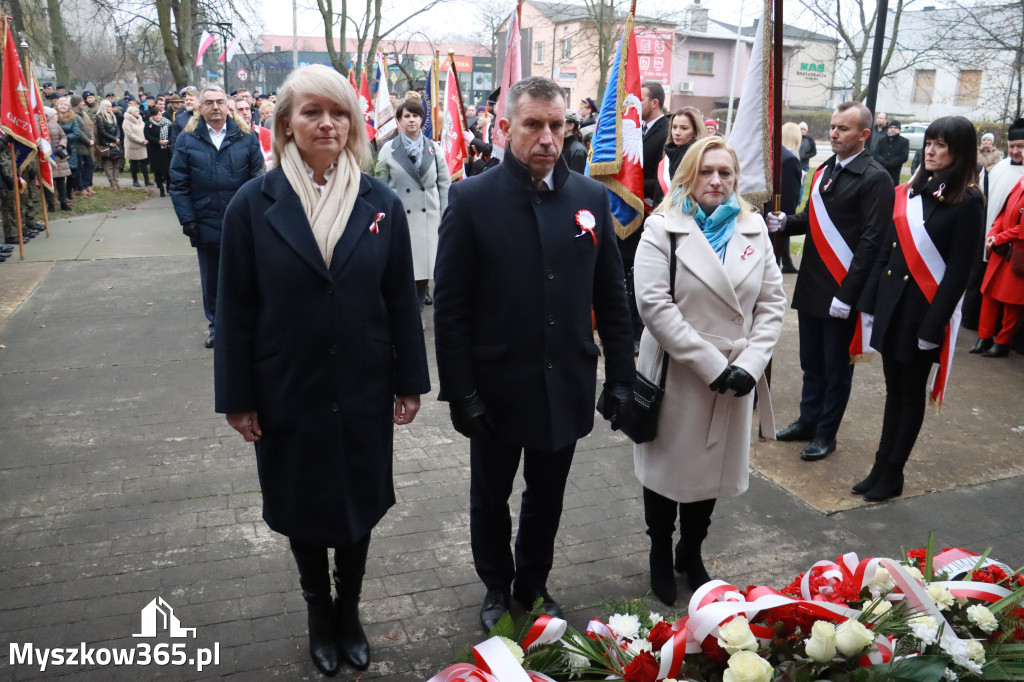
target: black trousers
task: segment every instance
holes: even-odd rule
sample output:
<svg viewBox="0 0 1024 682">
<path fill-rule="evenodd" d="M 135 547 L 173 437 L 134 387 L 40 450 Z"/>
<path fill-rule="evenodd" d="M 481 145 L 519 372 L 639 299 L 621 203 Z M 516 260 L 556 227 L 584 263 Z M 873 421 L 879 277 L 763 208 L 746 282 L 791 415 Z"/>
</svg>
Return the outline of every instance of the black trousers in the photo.
<svg viewBox="0 0 1024 682">
<path fill-rule="evenodd" d="M 882 460 L 893 463 L 904 463 L 908 460 L 922 426 L 927 402 L 927 380 L 933 364 L 930 359 L 910 363 L 900 362 L 883 354 L 883 368 L 886 390 L 886 396 L 883 420 L 878 452 Z"/>
<path fill-rule="evenodd" d="M 820 318 L 798 311 L 799 338 L 800 344 L 799 355 L 803 378 L 799 423 L 802 427 L 813 431 L 816 436 L 831 439 L 835 438 L 848 402 L 852 385 L 853 366 L 850 362 L 849 347 L 857 325 L 856 311 L 852 311 L 849 319 L 829 318 Z"/>
<path fill-rule="evenodd" d="M 201 280 L 202 298 L 205 316 L 208 320 L 208 331 L 212 333 L 214 329 L 219 273 L 220 246 L 212 247 L 198 246 L 197 251 Z"/>
<path fill-rule="evenodd" d="M 471 479 L 470 503 L 471 541 L 475 566 L 479 577 L 489 590 L 509 590 L 514 578 L 517 590 L 529 593 L 544 588 L 553 562 L 553 547 L 562 509 L 564 491 L 576 444 L 557 450 L 534 449 L 487 440 L 470 439 Z M 512 523 L 508 503 L 521 457 L 524 462 L 524 477 L 526 485 L 522 498 L 514 558 L 510 547 Z"/>
</svg>

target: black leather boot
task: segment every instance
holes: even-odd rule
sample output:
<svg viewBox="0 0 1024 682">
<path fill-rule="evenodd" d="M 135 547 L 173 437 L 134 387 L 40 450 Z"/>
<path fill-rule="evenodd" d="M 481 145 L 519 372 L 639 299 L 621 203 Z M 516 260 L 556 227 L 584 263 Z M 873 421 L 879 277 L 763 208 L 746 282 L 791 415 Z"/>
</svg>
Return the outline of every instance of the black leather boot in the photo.
<svg viewBox="0 0 1024 682">
<path fill-rule="evenodd" d="M 993 344 L 993 338 L 979 338 L 969 351 L 970 354 L 981 354 L 988 350 Z"/>
<path fill-rule="evenodd" d="M 337 594 L 334 607 L 339 630 L 338 644 L 341 655 L 348 663 L 358 670 L 366 670 L 370 662 L 370 646 L 360 621 L 358 608 L 370 539 L 368 535 L 365 540 L 350 548 L 338 548 L 335 553 L 335 563 L 334 578 Z"/>
<path fill-rule="evenodd" d="M 906 462 L 887 462 L 884 466 L 880 477 L 870 489 L 864 495 L 865 501 L 878 502 L 884 501 L 902 494 L 904 482 L 904 475 L 903 470 Z"/>
<path fill-rule="evenodd" d="M 1002 344 L 997 342 L 993 342 L 990 347 L 981 353 L 982 357 L 990 358 L 995 357 L 1004 357 L 1008 356 L 1010 348 L 1009 344 Z"/>
<path fill-rule="evenodd" d="M 867 477 L 854 485 L 851 490 L 851 492 L 858 495 L 862 495 L 866 493 L 873 487 L 880 477 L 884 468 L 884 457 L 881 452 L 876 452 L 874 463 Z"/>
<path fill-rule="evenodd" d="M 710 499 L 696 502 L 680 504 L 680 525 L 681 539 L 676 548 L 676 570 L 686 574 L 688 586 L 694 591 L 711 579 L 703 563 L 701 549 L 703 541 L 706 538 L 716 500 Z"/>
<path fill-rule="evenodd" d="M 672 563 L 672 538 L 675 528 L 677 503 L 645 487 L 643 491 L 645 521 L 647 525 L 647 534 L 651 539 L 651 547 L 649 558 L 651 588 L 656 597 L 666 605 L 674 605 L 677 599 L 677 588 Z"/>
<path fill-rule="evenodd" d="M 340 668 L 337 631 L 335 624 L 335 614 L 331 599 L 329 564 L 327 556 L 327 549 L 305 546 L 297 546 L 292 542 L 292 552 L 299 570 L 300 582 L 303 596 L 307 603 L 309 644 L 310 656 L 316 667 L 326 676 L 335 676 Z"/>
</svg>

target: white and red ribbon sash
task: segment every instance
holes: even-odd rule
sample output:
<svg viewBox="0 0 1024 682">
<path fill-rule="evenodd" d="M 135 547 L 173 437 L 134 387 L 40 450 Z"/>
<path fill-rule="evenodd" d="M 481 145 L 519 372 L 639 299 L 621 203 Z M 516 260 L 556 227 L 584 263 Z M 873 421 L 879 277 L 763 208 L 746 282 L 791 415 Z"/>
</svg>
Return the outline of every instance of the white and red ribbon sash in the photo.
<svg viewBox="0 0 1024 682">
<path fill-rule="evenodd" d="M 923 202 L 920 195 L 910 197 L 910 182 L 897 187 L 894 209 L 894 220 L 899 241 L 903 249 L 908 268 L 916 283 L 930 305 L 933 301 L 945 272 L 945 262 L 926 230 L 923 215 Z M 950 371 L 961 318 L 962 297 L 957 304 L 951 319 L 945 329 L 941 346 L 939 367 L 933 376 L 929 392 L 930 401 L 941 408 Z"/>
<path fill-rule="evenodd" d="M 523 642 L 523 649 L 528 650 L 534 646 L 538 646 L 560 640 L 567 628 L 567 623 L 565 620 L 545 615 L 541 615 L 533 624 L 527 634 Z"/>
<path fill-rule="evenodd" d="M 452 665 L 431 678 L 427 682 L 554 682 L 550 677 L 538 672 L 526 671 L 499 637 L 492 637 L 472 648 L 476 665 L 465 663 Z M 561 619 L 542 616 L 530 631 L 531 636 L 537 628 L 537 623 L 543 622 L 533 643 L 544 643 L 557 641 L 566 630 L 566 622 Z M 555 631 L 559 632 L 557 636 L 542 642 L 538 640 L 548 637 Z"/>
<path fill-rule="evenodd" d="M 664 195 L 668 196 L 671 183 L 671 176 L 669 172 L 670 164 L 667 153 L 662 158 L 658 165 L 657 172 L 657 179 Z"/>
</svg>

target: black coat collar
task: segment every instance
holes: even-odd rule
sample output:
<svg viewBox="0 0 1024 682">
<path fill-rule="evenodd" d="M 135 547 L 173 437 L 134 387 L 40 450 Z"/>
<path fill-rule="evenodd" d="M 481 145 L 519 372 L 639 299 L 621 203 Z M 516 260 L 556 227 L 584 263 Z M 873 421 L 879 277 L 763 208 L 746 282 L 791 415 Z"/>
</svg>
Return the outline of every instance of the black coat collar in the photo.
<svg viewBox="0 0 1024 682">
<path fill-rule="evenodd" d="M 226 121 L 226 134 L 221 146 L 221 148 L 235 141 L 243 133 L 235 121 L 229 116 Z M 195 129 L 192 132 L 197 138 L 213 146 L 213 143 L 209 133 L 208 125 L 201 115 L 197 120 Z"/>
<path fill-rule="evenodd" d="M 534 192 L 533 181 L 528 167 L 515 157 L 509 146 L 506 146 L 504 157 L 500 167 L 512 177 L 514 184 Z M 567 164 L 560 155 L 555 164 L 553 171 L 553 190 L 557 191 L 565 184 L 570 172 Z"/>
<path fill-rule="evenodd" d="M 368 178 L 361 173 L 359 192 L 346 228 L 334 249 L 330 271 L 328 271 L 297 193 L 293 190 L 282 169 L 274 168 L 263 176 L 261 191 L 274 202 L 265 214 L 266 220 L 281 236 L 287 244 L 315 270 L 329 279 L 345 265 L 359 239 L 366 233 L 376 216 L 375 207 L 366 199 L 372 188 Z"/>
<path fill-rule="evenodd" d="M 865 149 L 852 160 L 848 160 L 843 163 L 843 172 L 852 172 L 859 175 L 863 174 L 872 160 L 870 153 Z M 825 162 L 830 168 L 834 168 L 838 156 L 834 155 Z"/>
</svg>

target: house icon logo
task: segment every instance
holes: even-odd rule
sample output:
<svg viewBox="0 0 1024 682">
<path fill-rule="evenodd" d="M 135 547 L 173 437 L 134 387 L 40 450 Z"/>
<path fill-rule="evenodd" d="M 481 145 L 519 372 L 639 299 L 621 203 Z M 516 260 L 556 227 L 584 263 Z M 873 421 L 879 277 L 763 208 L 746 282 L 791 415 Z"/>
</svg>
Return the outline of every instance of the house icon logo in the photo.
<svg viewBox="0 0 1024 682">
<path fill-rule="evenodd" d="M 168 631 L 171 638 L 186 638 L 191 634 L 192 638 L 196 638 L 196 628 L 182 628 L 179 620 L 173 613 L 173 608 L 161 597 L 157 597 L 141 610 L 141 633 L 136 634 L 132 637 L 156 637 L 159 631 Z"/>
</svg>

